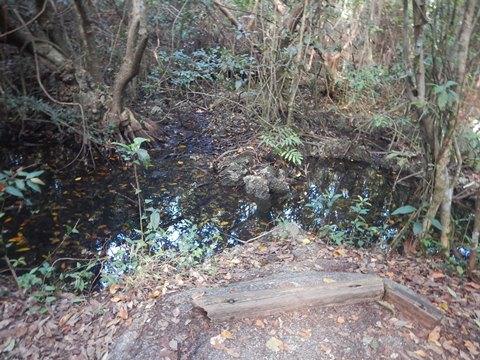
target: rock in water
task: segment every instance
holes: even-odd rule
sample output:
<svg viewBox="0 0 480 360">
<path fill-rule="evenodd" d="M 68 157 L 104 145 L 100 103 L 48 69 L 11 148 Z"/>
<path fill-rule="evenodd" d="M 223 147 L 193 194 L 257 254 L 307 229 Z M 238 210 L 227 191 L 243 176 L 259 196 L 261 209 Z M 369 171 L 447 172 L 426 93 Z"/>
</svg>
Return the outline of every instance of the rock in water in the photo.
<svg viewBox="0 0 480 360">
<path fill-rule="evenodd" d="M 269 189 L 268 180 L 261 176 L 250 175 L 244 177 L 245 189 L 247 193 L 255 199 L 262 200 L 268 200 L 270 197 Z"/>
</svg>

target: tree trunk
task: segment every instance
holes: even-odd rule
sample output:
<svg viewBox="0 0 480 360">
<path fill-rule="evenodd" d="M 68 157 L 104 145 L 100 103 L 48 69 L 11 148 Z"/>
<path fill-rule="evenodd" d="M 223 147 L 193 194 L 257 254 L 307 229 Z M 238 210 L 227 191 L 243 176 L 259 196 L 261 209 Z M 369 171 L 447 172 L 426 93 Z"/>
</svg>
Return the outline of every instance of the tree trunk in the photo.
<svg viewBox="0 0 480 360">
<path fill-rule="evenodd" d="M 123 96 L 125 89 L 128 84 L 139 72 L 141 60 L 148 40 L 148 34 L 146 20 L 146 11 L 145 2 L 142 0 L 132 0 L 132 14 L 128 32 L 127 45 L 126 52 L 122 64 L 114 82 L 112 94 L 112 106 L 111 111 L 115 113 L 120 114 L 123 110 Z"/>
<path fill-rule="evenodd" d="M 131 142 L 135 137 L 140 136 L 148 138 L 155 137 L 157 130 L 157 125 L 151 122 L 147 121 L 142 125 L 136 118 L 133 112 L 129 109 L 124 107 L 123 101 L 126 85 L 139 73 L 141 61 L 147 44 L 149 34 L 147 30 L 146 11 L 145 0 L 133 0 L 131 16 L 128 33 L 126 51 L 122 64 L 113 84 L 112 97 L 112 104 L 110 110 L 104 115 L 104 126 L 109 127 L 114 126 L 117 130 L 120 140 Z"/>
<path fill-rule="evenodd" d="M 83 42 L 86 55 L 85 59 L 86 65 L 85 67 L 90 74 L 93 80 L 97 83 L 103 83 L 103 76 L 100 67 L 100 63 L 96 48 L 96 44 L 93 30 L 89 15 L 94 13 L 92 9 L 93 7 L 90 0 L 73 0 L 79 17 L 80 18 L 79 25 L 80 34 Z"/>
<path fill-rule="evenodd" d="M 475 216 L 472 234 L 471 239 L 471 251 L 468 266 L 468 272 L 471 273 L 474 271 L 477 264 L 478 250 L 478 246 L 480 230 L 480 190 L 477 190 L 476 201 L 475 211 L 474 216 Z"/>
</svg>

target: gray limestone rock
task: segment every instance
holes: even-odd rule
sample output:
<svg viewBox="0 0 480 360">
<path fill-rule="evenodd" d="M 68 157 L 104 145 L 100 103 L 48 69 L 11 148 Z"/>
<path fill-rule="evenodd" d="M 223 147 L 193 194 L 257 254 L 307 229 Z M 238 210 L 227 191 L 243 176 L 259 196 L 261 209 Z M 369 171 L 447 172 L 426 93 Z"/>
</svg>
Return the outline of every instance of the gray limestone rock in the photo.
<svg viewBox="0 0 480 360">
<path fill-rule="evenodd" d="M 260 200 L 268 200 L 270 197 L 268 181 L 267 179 L 261 176 L 249 175 L 244 177 L 245 188 L 246 192 L 254 198 Z"/>
</svg>

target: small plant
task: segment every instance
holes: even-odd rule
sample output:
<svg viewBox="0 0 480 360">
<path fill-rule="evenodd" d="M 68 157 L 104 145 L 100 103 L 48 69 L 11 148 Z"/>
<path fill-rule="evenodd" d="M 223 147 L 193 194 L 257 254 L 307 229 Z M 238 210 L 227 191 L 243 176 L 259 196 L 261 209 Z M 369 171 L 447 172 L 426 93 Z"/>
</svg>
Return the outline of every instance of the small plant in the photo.
<svg viewBox="0 0 480 360">
<path fill-rule="evenodd" d="M 282 127 L 275 127 L 269 132 L 261 136 L 261 143 L 273 149 L 280 156 L 287 161 L 292 163 L 296 165 L 300 165 L 303 160 L 303 155 L 298 149 L 303 143 L 299 136 L 292 128 L 288 127 L 280 126 Z"/>
<path fill-rule="evenodd" d="M 321 234 L 326 237 L 337 245 L 343 244 L 345 243 L 362 247 L 373 240 L 381 237 L 385 232 L 387 228 L 386 224 L 378 226 L 368 223 L 364 216 L 369 215 L 372 206 L 366 197 L 359 196 L 350 207 L 353 217 L 349 219 L 338 221 L 334 224 L 326 224 L 321 229 Z M 327 205 L 332 206 L 334 202 L 343 195 L 326 192 L 323 196 L 328 196 L 329 202 Z"/>
<path fill-rule="evenodd" d="M 25 194 L 28 190 L 32 190 L 36 192 L 41 192 L 40 185 L 45 185 L 43 181 L 38 177 L 45 172 L 41 170 L 31 172 L 27 172 L 23 167 L 16 170 L 5 170 L 0 172 L 0 202 L 3 202 L 8 195 L 24 200 L 30 205 L 29 199 L 25 198 Z M 5 214 L 0 213 L 0 218 Z"/>
</svg>

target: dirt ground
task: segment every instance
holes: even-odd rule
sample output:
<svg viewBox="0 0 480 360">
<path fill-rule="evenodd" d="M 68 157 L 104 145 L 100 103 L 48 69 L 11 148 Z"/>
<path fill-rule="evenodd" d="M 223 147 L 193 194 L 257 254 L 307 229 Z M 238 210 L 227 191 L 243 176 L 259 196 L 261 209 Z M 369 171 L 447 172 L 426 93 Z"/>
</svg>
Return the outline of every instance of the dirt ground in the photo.
<svg viewBox="0 0 480 360">
<path fill-rule="evenodd" d="M 476 359 L 480 353 L 480 285 L 463 277 L 450 276 L 437 260 L 421 258 L 397 258 L 372 249 L 366 250 L 332 246 L 315 237 L 301 232 L 290 238 L 272 235 L 219 254 L 197 268 L 181 274 L 165 267 L 163 280 L 148 287 L 138 288 L 115 286 L 82 302 L 72 302 L 68 295 L 49 309 L 50 313 L 43 315 L 28 313 L 31 300 L 18 297 L 1 298 L 0 340 L 1 357 L 8 359 L 61 359 L 67 352 L 72 359 L 359 359 Z M 387 303 L 374 303 L 326 308 L 308 308 L 298 311 L 278 314 L 264 318 L 249 318 L 233 321 L 213 322 L 199 309 L 192 308 L 192 299 L 204 288 L 225 286 L 237 282 L 283 272 L 299 272 L 309 270 L 373 273 L 409 286 L 445 312 L 443 321 L 434 329 L 423 329 Z"/>
<path fill-rule="evenodd" d="M 414 319 L 409 319 L 384 303 L 372 303 L 326 308 L 309 308 L 262 318 L 248 318 L 240 320 L 213 322 L 199 309 L 192 308 L 191 301 L 202 289 L 195 289 L 168 295 L 144 312 L 139 313 L 132 323 L 115 342 L 111 351 L 111 358 L 134 359 L 233 359 L 433 359 L 472 359 L 478 356 L 480 329 L 473 321 L 480 297 L 478 284 L 463 285 L 468 292 L 465 298 L 450 299 L 451 302 L 461 302 L 463 313 L 455 313 L 449 308 L 443 322 L 433 329 L 425 329 L 418 326 Z M 320 240 L 305 238 L 253 243 L 220 255 L 217 282 L 205 281 L 212 286 L 222 286 L 221 274 L 229 282 L 254 278 L 280 272 L 296 272 L 310 270 L 374 273 L 403 282 L 419 281 L 416 287 L 441 308 L 448 309 L 443 303 L 444 293 L 440 298 L 431 292 L 447 289 L 442 283 L 448 278 L 445 274 L 427 269 L 421 271 L 419 267 L 411 273 L 418 263 L 406 261 L 399 263 L 395 260 L 389 260 L 381 253 L 370 254 L 365 251 L 333 247 L 323 244 Z M 197 280 L 198 285 L 205 285 L 201 275 Z M 470 320 L 464 317 L 470 312 Z M 431 276 L 421 276 L 422 272 Z"/>
</svg>

